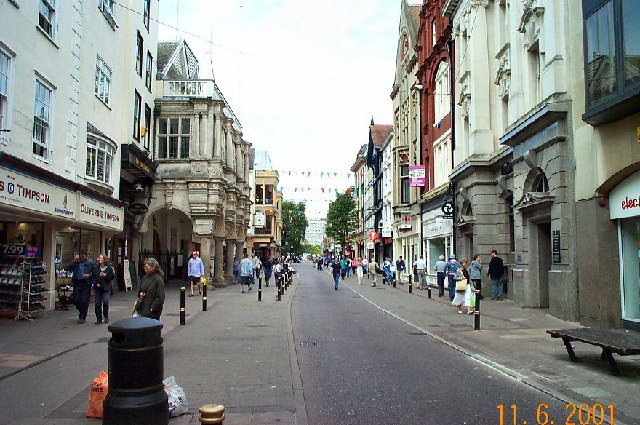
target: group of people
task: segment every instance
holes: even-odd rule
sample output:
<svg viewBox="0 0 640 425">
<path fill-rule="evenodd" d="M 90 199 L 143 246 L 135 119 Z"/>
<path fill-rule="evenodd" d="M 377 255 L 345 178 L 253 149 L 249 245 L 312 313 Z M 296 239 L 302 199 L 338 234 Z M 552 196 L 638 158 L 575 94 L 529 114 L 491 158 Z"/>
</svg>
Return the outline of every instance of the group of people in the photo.
<svg viewBox="0 0 640 425">
<path fill-rule="evenodd" d="M 95 263 L 90 259 L 86 250 L 81 250 L 71 263 L 63 269 L 70 272 L 73 285 L 72 300 L 79 314 L 77 324 L 85 324 L 87 317 L 92 289 L 95 295 L 95 305 L 96 325 L 109 323 L 109 307 L 111 296 L 114 290 L 113 282 L 115 278 L 115 271 L 106 255 L 100 254 Z M 159 320 L 163 307 L 165 295 L 163 273 L 157 260 L 148 257 L 143 263 L 144 275 L 138 289 L 138 299 L 136 303 L 136 310 L 138 315 Z"/>
<path fill-rule="evenodd" d="M 457 307 L 458 313 L 463 314 L 462 307 L 467 307 L 467 314 L 473 314 L 472 307 L 472 294 L 481 289 L 482 274 L 483 266 L 480 254 L 475 254 L 470 264 L 465 257 L 458 262 L 455 255 L 450 255 L 447 262 L 444 255 L 440 255 L 433 268 L 436 274 L 439 298 L 445 295 L 445 280 L 447 280 L 449 298 L 453 305 Z M 394 263 L 389 256 L 385 258 L 381 268 L 373 257 L 370 261 L 365 257 L 351 259 L 344 256 L 339 258 L 328 255 L 317 260 L 318 270 L 322 270 L 322 264 L 331 267 L 335 290 L 339 289 L 339 280 L 349 276 L 352 270 L 357 277 L 358 284 L 362 286 L 362 279 L 365 273 L 368 279 L 372 277 L 372 287 L 376 286 L 377 274 L 381 273 L 383 277 L 383 284 L 392 284 L 395 277 L 400 284 L 403 284 L 402 277 L 408 269 L 402 255 Z M 497 250 L 492 250 L 487 274 L 491 280 L 491 299 L 497 301 L 503 300 L 504 285 L 503 281 L 505 269 L 503 261 L 498 255 Z M 427 265 L 422 255 L 414 260 L 412 267 L 417 289 L 422 290 L 427 289 Z"/>
<path fill-rule="evenodd" d="M 260 278 L 260 272 L 264 273 L 265 287 L 269 286 L 271 277 L 274 276 L 276 281 L 280 278 L 281 274 L 289 269 L 293 260 L 290 256 L 282 256 L 279 258 L 273 257 L 262 260 L 253 252 L 250 259 L 245 251 L 243 260 L 238 261 L 237 256 L 234 260 L 233 269 L 234 279 L 236 282 L 240 280 L 242 293 L 245 293 L 244 286 L 247 285 L 247 291 L 251 291 L 251 285 L 254 284 L 256 278 Z"/>
</svg>

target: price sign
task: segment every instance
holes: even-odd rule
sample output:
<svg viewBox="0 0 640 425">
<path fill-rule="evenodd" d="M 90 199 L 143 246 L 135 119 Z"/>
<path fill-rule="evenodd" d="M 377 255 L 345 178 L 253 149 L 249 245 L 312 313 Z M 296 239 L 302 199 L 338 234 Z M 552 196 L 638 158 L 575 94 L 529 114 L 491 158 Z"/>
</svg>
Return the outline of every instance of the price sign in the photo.
<svg viewBox="0 0 640 425">
<path fill-rule="evenodd" d="M 26 255 L 27 253 L 27 247 L 26 245 L 6 244 L 0 244 L 0 253 L 7 255 Z"/>
</svg>

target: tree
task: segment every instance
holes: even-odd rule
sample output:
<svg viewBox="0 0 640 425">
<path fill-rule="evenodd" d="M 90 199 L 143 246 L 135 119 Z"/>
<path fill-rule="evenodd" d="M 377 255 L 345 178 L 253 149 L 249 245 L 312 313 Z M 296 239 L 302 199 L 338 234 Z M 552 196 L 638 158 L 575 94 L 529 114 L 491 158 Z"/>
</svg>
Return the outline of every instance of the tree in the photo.
<svg viewBox="0 0 640 425">
<path fill-rule="evenodd" d="M 289 201 L 284 201 L 282 205 L 282 245 L 285 252 L 298 255 L 302 254 L 302 244 L 304 240 L 305 232 L 308 225 L 305 212 L 305 204 L 301 203 L 296 203 Z"/>
<path fill-rule="evenodd" d="M 345 193 L 338 195 L 336 199 L 330 206 L 327 215 L 327 220 L 326 235 L 340 243 L 341 248 L 343 251 L 347 243 L 352 241 L 355 236 L 355 232 L 357 223 L 357 213 L 355 200 L 349 195 Z"/>
<path fill-rule="evenodd" d="M 318 255 L 322 253 L 322 249 L 319 245 L 305 244 L 302 247 L 304 253 L 314 254 Z"/>
</svg>

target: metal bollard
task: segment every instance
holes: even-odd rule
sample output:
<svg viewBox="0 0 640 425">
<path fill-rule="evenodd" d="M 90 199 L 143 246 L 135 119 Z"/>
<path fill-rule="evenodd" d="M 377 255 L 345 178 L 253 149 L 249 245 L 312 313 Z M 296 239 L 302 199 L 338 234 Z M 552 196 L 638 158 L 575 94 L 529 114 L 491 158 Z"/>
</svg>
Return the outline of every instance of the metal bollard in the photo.
<svg viewBox="0 0 640 425">
<path fill-rule="evenodd" d="M 282 279 L 282 275 L 280 275 L 277 279 L 277 294 L 276 299 L 277 301 L 281 301 L 281 295 Z"/>
<path fill-rule="evenodd" d="M 185 315 L 186 311 L 185 307 L 186 299 L 185 294 L 186 296 L 186 288 L 181 286 L 180 291 L 180 307 L 179 311 L 180 315 L 180 325 L 185 325 Z"/>
<path fill-rule="evenodd" d="M 108 344 L 109 391 L 103 403 L 103 425 L 127 425 L 150 424 L 169 425 L 168 395 L 164 390 L 163 377 L 164 372 L 162 336 L 161 331 L 163 324 L 157 320 L 144 317 L 140 318 L 129 318 L 118 321 L 107 328 L 112 334 Z"/>
<path fill-rule="evenodd" d="M 480 290 L 477 289 L 475 290 L 476 298 L 474 310 L 474 330 L 480 330 Z"/>
<path fill-rule="evenodd" d="M 202 287 L 202 309 L 203 311 L 207 311 L 207 283 L 205 282 L 203 282 Z"/>
<path fill-rule="evenodd" d="M 408 291 L 410 295 L 412 292 L 412 277 L 413 276 L 409 275 L 409 278 Z"/>
<path fill-rule="evenodd" d="M 431 288 L 427 282 L 427 286 L 428 298 L 430 299 L 432 296 Z"/>
<path fill-rule="evenodd" d="M 394 272 L 393 275 L 393 287 L 396 288 L 396 272 Z"/>
<path fill-rule="evenodd" d="M 262 301 L 262 279 L 260 276 L 258 279 L 258 301 Z"/>
</svg>

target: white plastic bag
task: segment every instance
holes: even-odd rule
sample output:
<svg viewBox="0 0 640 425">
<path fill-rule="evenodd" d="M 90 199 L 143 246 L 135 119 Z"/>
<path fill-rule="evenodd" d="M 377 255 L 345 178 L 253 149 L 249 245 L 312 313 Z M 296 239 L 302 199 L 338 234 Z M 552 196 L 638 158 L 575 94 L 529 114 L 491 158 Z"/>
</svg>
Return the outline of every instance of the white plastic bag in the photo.
<svg viewBox="0 0 640 425">
<path fill-rule="evenodd" d="M 188 412 L 188 406 L 185 392 L 183 388 L 177 385 L 174 376 L 170 376 L 163 381 L 164 389 L 168 396 L 168 402 L 170 417 L 174 417 L 179 416 Z"/>
</svg>

